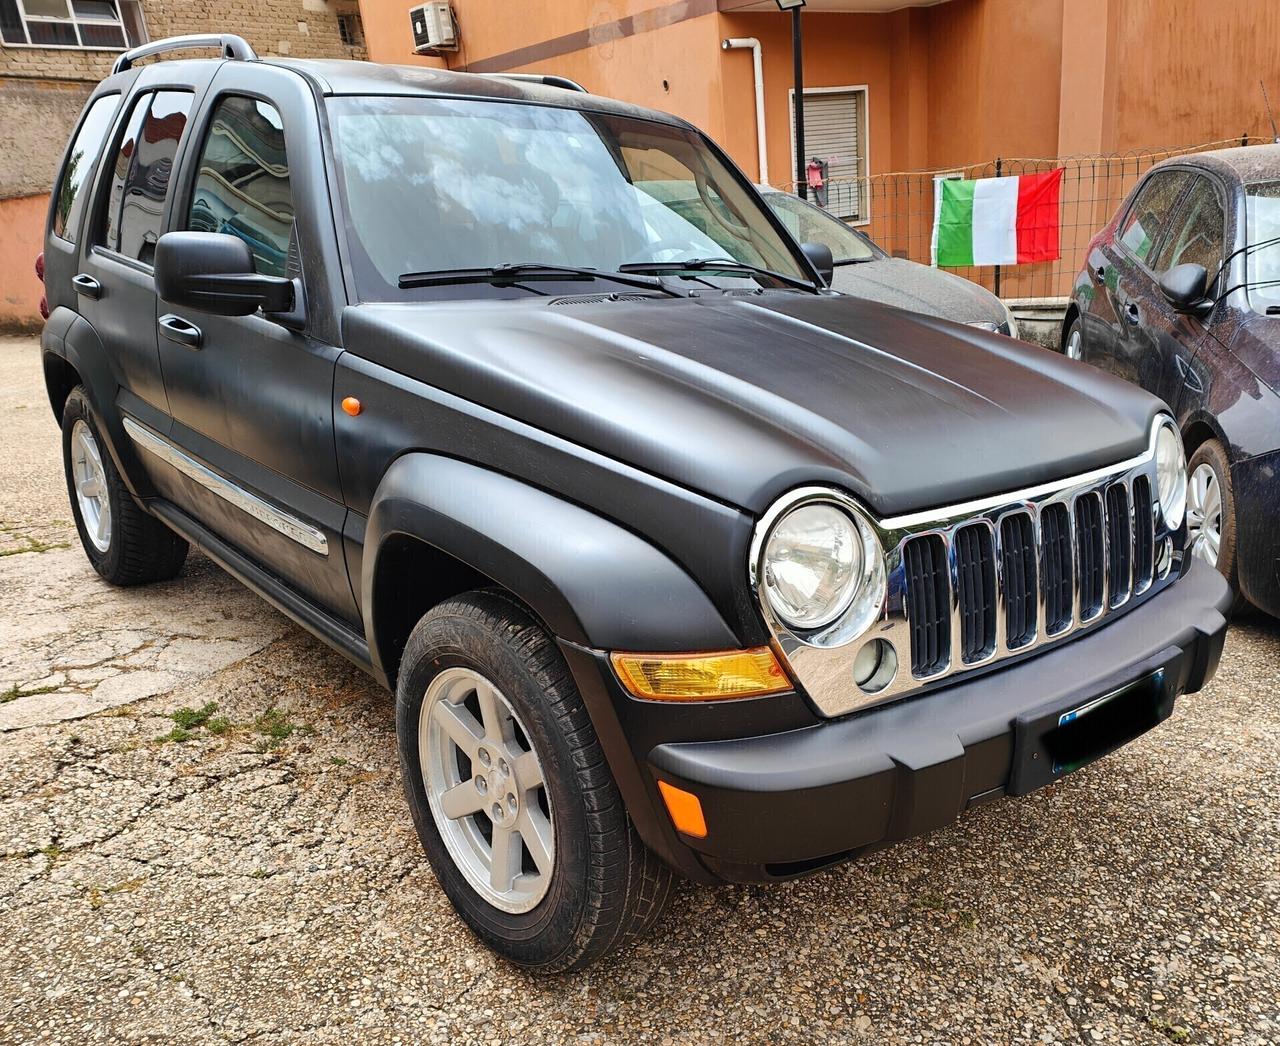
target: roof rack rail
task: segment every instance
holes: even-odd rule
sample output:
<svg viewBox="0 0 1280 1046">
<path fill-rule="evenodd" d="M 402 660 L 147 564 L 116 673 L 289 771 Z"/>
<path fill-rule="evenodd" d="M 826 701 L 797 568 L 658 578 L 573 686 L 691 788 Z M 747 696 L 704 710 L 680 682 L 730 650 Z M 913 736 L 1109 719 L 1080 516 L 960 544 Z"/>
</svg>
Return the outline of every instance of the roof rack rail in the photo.
<svg viewBox="0 0 1280 1046">
<path fill-rule="evenodd" d="M 203 48 L 219 48 L 224 58 L 245 61 L 255 61 L 259 58 L 250 44 L 240 36 L 232 34 L 194 34 L 170 37 L 150 42 L 129 50 L 118 56 L 112 67 L 112 74 L 130 69 L 136 61 L 172 50 Z"/>
<path fill-rule="evenodd" d="M 523 82 L 529 82 L 540 83 L 544 85 L 584 93 L 588 93 L 585 87 L 568 78 L 556 75 L 546 74 L 518 73 L 493 73 L 488 75 L 492 78 Z"/>
</svg>

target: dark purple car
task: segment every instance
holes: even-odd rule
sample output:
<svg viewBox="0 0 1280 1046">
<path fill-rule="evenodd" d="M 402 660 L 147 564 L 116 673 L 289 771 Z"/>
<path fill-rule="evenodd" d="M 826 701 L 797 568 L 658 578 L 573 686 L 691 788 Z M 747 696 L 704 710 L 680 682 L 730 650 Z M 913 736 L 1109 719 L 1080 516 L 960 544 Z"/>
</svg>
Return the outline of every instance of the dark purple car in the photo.
<svg viewBox="0 0 1280 1046">
<path fill-rule="evenodd" d="M 1091 242 L 1086 267 L 1076 279 L 1063 327 L 1062 351 L 1127 379 L 1160 396 L 1174 408 L 1189 457 L 1188 529 L 1195 554 L 1218 567 L 1234 586 L 1240 604 L 1247 602 L 1280 617 L 1280 362 L 1280 145 L 1230 149 L 1176 158 L 1154 167 L 1136 186 L 1114 218 Z"/>
</svg>

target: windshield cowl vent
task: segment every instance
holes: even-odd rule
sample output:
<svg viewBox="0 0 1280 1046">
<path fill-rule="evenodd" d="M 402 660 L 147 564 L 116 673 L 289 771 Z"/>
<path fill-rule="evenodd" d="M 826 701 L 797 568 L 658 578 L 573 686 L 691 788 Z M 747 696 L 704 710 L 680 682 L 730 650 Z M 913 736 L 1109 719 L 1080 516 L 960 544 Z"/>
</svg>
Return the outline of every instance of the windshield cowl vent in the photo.
<svg viewBox="0 0 1280 1046">
<path fill-rule="evenodd" d="M 661 295 L 618 293 L 600 293 L 596 294 L 577 295 L 558 297 L 549 301 L 547 306 L 560 306 L 590 304 L 610 302 L 623 302 L 653 300 L 657 299 Z"/>
</svg>

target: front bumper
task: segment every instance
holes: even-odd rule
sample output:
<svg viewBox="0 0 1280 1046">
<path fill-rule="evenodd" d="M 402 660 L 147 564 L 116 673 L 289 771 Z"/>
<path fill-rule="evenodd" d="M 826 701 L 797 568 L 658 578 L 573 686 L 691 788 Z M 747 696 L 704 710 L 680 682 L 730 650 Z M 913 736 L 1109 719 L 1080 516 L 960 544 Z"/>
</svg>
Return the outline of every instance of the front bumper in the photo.
<svg viewBox="0 0 1280 1046">
<path fill-rule="evenodd" d="M 1231 591 L 1218 573 L 1197 560 L 1179 581 L 1108 624 L 1044 653 L 925 695 L 797 729 L 730 740 L 683 740 L 656 744 L 639 757 L 629 784 L 620 779 L 628 807 L 646 840 L 679 870 L 696 879 L 747 882 L 788 878 L 952 823 L 964 809 L 1001 796 L 1026 792 L 1064 773 L 1043 761 L 1045 723 L 1057 724 L 1057 715 L 1140 680 L 1151 678 L 1153 713 L 1143 730 L 1168 716 L 1178 695 L 1198 691 L 1216 671 L 1225 635 Z M 655 787 L 659 778 L 695 794 L 701 801 L 708 830 L 705 839 L 677 836 L 666 817 Z M 637 775 L 647 787 L 640 798 Z"/>
</svg>

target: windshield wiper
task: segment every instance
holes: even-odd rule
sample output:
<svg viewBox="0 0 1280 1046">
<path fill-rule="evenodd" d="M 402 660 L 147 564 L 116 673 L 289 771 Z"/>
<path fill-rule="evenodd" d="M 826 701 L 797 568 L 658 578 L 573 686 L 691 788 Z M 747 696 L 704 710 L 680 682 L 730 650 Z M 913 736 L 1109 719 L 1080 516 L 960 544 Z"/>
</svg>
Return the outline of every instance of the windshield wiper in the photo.
<svg viewBox="0 0 1280 1046">
<path fill-rule="evenodd" d="M 695 258 L 683 260 L 666 262 L 657 261 L 621 264 L 618 270 L 624 273 L 669 273 L 711 271 L 765 276 L 788 286 L 817 293 L 819 289 L 817 285 L 807 280 L 731 259 Z"/>
<path fill-rule="evenodd" d="M 667 285 L 657 276 L 650 279 L 623 273 L 585 267 L 567 266 L 534 262 L 522 262 L 480 267 L 402 273 L 398 278 L 398 288 L 403 289 L 425 286 L 454 285 L 485 282 L 503 284 L 537 280 L 551 280 L 582 281 L 603 279 L 624 285 L 659 291 L 673 296 L 684 297 L 679 291 Z"/>
</svg>

